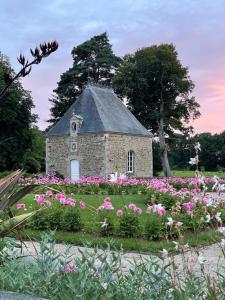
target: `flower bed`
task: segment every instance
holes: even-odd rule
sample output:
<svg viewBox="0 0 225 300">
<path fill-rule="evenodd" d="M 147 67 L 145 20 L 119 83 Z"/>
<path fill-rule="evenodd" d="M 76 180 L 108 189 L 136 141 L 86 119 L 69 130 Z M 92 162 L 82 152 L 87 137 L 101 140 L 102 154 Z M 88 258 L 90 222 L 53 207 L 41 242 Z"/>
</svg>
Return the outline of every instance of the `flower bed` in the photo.
<svg viewBox="0 0 225 300">
<path fill-rule="evenodd" d="M 193 179 L 180 179 L 176 178 L 164 179 L 152 179 L 148 180 L 123 178 L 113 183 L 108 180 L 101 180 L 96 177 L 88 178 L 84 178 L 80 181 L 75 183 L 64 180 L 49 175 L 41 178 L 23 180 L 21 184 L 39 183 L 39 185 L 49 184 L 54 190 L 58 188 L 65 190 L 66 193 L 54 192 L 50 190 L 36 196 L 36 200 L 32 199 L 26 203 L 19 203 L 18 206 L 19 211 L 30 208 L 26 205 L 36 204 L 46 208 L 37 213 L 28 224 L 29 227 L 40 230 L 51 229 L 55 229 L 67 231 L 82 231 L 104 236 L 135 237 L 153 240 L 159 240 L 163 238 L 171 239 L 176 238 L 190 232 L 197 232 L 211 228 L 222 227 L 225 220 L 225 195 L 222 191 L 225 189 L 224 180 L 216 178 L 207 178 L 201 177 Z M 84 194 L 93 194 L 92 197 L 82 195 L 83 201 L 77 196 L 70 193 L 78 190 Z M 109 191 L 120 196 L 111 197 L 97 196 L 103 194 L 107 195 Z M 207 193 L 209 187 L 218 193 Z M 185 184 L 191 184 L 189 188 L 182 186 Z M 172 186 L 179 183 L 179 187 Z M 92 200 L 96 197 L 98 201 Z M 135 200 L 139 198 L 140 202 Z"/>
</svg>

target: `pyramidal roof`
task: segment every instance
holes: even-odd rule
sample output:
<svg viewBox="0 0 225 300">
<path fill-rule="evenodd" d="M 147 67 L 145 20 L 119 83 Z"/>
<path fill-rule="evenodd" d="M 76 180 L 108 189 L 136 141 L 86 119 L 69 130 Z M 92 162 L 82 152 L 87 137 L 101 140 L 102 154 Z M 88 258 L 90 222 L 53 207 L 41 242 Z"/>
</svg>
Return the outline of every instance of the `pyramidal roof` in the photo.
<svg viewBox="0 0 225 300">
<path fill-rule="evenodd" d="M 79 133 L 91 133 L 108 132 L 138 135 L 147 136 L 151 137 L 152 136 L 140 123 L 110 88 L 94 86 L 95 85 L 88 85 L 77 100 L 71 106 L 59 121 L 47 132 L 46 137 L 57 136 L 65 136 L 70 134 L 70 119 L 74 114 L 82 117 L 83 121 L 79 131 Z"/>
</svg>

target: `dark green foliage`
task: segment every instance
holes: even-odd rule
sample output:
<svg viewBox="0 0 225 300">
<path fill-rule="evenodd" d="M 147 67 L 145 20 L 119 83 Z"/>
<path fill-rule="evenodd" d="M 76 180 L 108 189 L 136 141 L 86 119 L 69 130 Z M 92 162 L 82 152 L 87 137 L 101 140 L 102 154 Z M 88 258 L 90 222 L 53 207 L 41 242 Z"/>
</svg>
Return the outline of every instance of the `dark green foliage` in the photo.
<svg viewBox="0 0 225 300">
<path fill-rule="evenodd" d="M 33 157 L 27 157 L 24 161 L 24 170 L 25 170 L 29 173 L 38 173 L 40 171 L 41 167 L 40 163 Z"/>
<path fill-rule="evenodd" d="M 111 83 L 111 79 L 120 59 L 114 55 L 106 33 L 104 33 L 93 37 L 85 42 L 73 48 L 72 52 L 73 62 L 73 66 L 68 70 L 62 74 L 57 87 L 54 91 L 53 98 L 49 101 L 52 103 L 51 114 L 51 118 L 48 122 L 55 123 L 62 117 L 65 112 L 82 92 L 86 84 L 89 82 L 109 84 Z"/>
<path fill-rule="evenodd" d="M 140 226 L 138 216 L 132 212 L 126 212 L 121 218 L 120 216 L 119 225 L 119 233 L 124 237 L 135 237 L 139 235 L 140 233 Z"/>
<path fill-rule="evenodd" d="M 188 163 L 191 157 L 195 156 L 194 148 L 194 144 L 198 142 L 201 144 L 200 160 L 199 164 L 201 171 L 203 167 L 207 171 L 213 170 L 211 171 L 223 171 L 225 168 L 225 131 L 221 132 L 223 133 L 217 134 L 205 133 L 197 134 L 191 138 L 187 138 L 180 136 L 182 135 L 177 135 L 173 140 L 170 146 L 170 162 L 174 169 L 181 169 L 190 168 L 194 169 L 196 167 L 194 166 L 191 167 Z"/>
<path fill-rule="evenodd" d="M 58 208 L 49 208 L 47 216 L 47 220 L 49 229 L 53 230 L 60 229 L 58 230 L 62 229 L 62 225 L 63 217 L 64 208 L 62 207 Z"/>
<path fill-rule="evenodd" d="M 43 210 L 39 211 L 31 218 L 29 222 L 27 222 L 27 226 L 30 228 L 40 230 L 50 229 L 48 225 L 48 214 L 47 210 Z"/>
<path fill-rule="evenodd" d="M 80 214 L 77 208 L 67 207 L 69 208 L 64 208 L 64 210 L 63 214 L 61 218 L 62 218 L 61 225 L 62 223 L 62 230 L 75 232 L 81 230 L 82 227 Z"/>
<path fill-rule="evenodd" d="M 149 216 L 149 218 L 146 223 L 145 228 L 145 235 L 147 239 L 152 240 L 160 240 L 164 235 L 163 229 L 165 228 L 165 218 L 160 218 L 156 215 L 153 214 Z"/>
<path fill-rule="evenodd" d="M 35 120 L 35 116 L 31 114 L 31 109 L 34 107 L 30 92 L 24 90 L 20 82 L 17 79 L 8 90 L 0 102 L 0 171 L 16 169 L 17 168 L 22 168 L 25 159 L 32 147 L 32 140 L 31 125 Z M 9 61 L 4 55 L 0 53 L 0 90 L 3 90 L 6 85 L 5 77 L 6 73 L 12 76 L 15 74 L 10 65 Z"/>
<path fill-rule="evenodd" d="M 40 211 L 35 215 L 34 215 L 29 223 L 29 227 L 33 229 L 40 230 L 44 230 L 48 229 L 55 230 L 55 229 L 75 232 L 81 230 L 82 227 L 80 214 L 77 208 L 71 207 L 63 207 L 65 206 L 57 208 L 53 208 L 51 207 Z"/>
<path fill-rule="evenodd" d="M 153 140 L 152 146 L 153 154 L 153 176 L 156 176 L 157 177 L 159 173 L 162 169 L 162 167 L 160 159 L 160 147 L 159 143 Z"/>
<path fill-rule="evenodd" d="M 185 135 L 192 132 L 193 128 L 189 124 L 190 120 L 199 117 L 199 105 L 191 95 L 194 85 L 189 76 L 188 72 L 188 68 L 182 66 L 178 58 L 178 54 L 173 44 L 162 44 L 140 49 L 133 54 L 126 55 L 121 63 L 117 73 L 113 79 L 113 84 L 116 91 L 121 97 L 127 97 L 128 102 L 128 106 L 132 112 L 137 118 L 146 128 L 151 130 L 154 135 L 159 137 L 160 147 L 160 153 L 162 165 L 165 176 L 170 176 L 170 170 L 167 157 L 168 141 L 172 139 L 177 131 Z"/>
</svg>

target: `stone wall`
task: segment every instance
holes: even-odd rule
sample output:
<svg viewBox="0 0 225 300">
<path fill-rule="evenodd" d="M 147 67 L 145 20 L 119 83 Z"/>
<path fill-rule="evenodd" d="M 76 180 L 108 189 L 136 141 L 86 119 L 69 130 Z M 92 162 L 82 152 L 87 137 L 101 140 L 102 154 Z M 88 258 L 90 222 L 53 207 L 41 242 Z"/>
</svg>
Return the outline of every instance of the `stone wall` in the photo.
<svg viewBox="0 0 225 300">
<path fill-rule="evenodd" d="M 69 151 L 70 141 L 69 137 L 51 137 L 46 139 L 46 172 L 57 171 L 67 177 L 71 174 L 69 169 L 70 168 L 69 161 Z"/>
<path fill-rule="evenodd" d="M 127 172 L 127 157 L 128 151 L 134 151 L 134 172 L 128 175 L 135 177 L 152 177 L 152 143 L 151 138 L 147 137 L 108 133 L 106 134 L 100 133 L 98 134 L 78 134 L 77 137 L 51 137 L 46 139 L 46 172 L 57 171 L 66 177 L 70 177 L 70 161 L 74 159 L 79 160 L 80 170 L 80 177 L 85 176 L 98 176 L 102 178 L 112 173 L 116 172 L 126 174 Z M 73 152 L 71 147 L 72 143 L 76 143 L 76 150 Z"/>
<path fill-rule="evenodd" d="M 104 134 L 83 134 L 78 136 L 78 149 L 80 164 L 80 170 L 81 176 L 95 176 L 104 177 L 106 173 L 105 172 L 105 139 Z"/>
<path fill-rule="evenodd" d="M 136 136 L 127 135 L 123 134 L 110 134 L 112 133 L 106 135 L 106 175 L 115 172 L 126 174 L 127 172 L 127 159 L 128 151 L 134 151 L 134 172 L 129 174 L 130 176 L 135 177 L 153 177 L 153 170 L 152 147 L 152 139 L 148 137 Z"/>
</svg>

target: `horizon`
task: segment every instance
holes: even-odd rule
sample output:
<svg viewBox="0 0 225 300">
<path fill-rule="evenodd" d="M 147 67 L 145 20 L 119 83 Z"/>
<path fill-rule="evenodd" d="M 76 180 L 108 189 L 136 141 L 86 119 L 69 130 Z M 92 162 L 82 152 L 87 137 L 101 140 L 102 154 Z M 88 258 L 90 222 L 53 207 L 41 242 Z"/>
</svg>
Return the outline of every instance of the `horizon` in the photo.
<svg viewBox="0 0 225 300">
<path fill-rule="evenodd" d="M 115 54 L 121 57 L 128 53 L 134 53 L 137 49 L 161 43 L 173 43 L 176 47 L 181 64 L 189 68 L 189 74 L 195 85 L 193 94 L 200 105 L 201 117 L 193 123 L 195 133 L 207 132 L 220 133 L 225 130 L 225 38 L 223 31 L 225 24 L 225 0 L 218 0 L 215 4 L 210 1 L 183 1 L 173 0 L 169 2 L 164 0 L 156 1 L 143 0 L 136 2 L 131 0 L 115 1 L 110 2 L 103 0 L 96 1 L 94 6 L 92 1 L 86 0 L 81 2 L 74 0 L 56 0 L 46 4 L 44 0 L 34 3 L 24 0 L 19 3 L 15 0 L 9 1 L 3 0 L 0 5 L 0 15 L 2 22 L 0 33 L 2 40 L 0 51 L 9 57 L 13 69 L 18 71 L 20 66 L 17 61 L 18 54 L 23 53 L 26 58 L 30 58 L 29 49 L 34 47 L 43 42 L 57 40 L 59 44 L 59 49 L 48 57 L 39 65 L 33 67 L 30 75 L 21 80 L 24 88 L 31 91 L 34 103 L 36 107 L 33 112 L 38 114 L 40 119 L 37 124 L 42 131 L 49 125 L 46 121 L 49 117 L 50 104 L 48 100 L 56 87 L 61 74 L 72 66 L 71 49 L 96 35 L 107 32 Z"/>
</svg>

